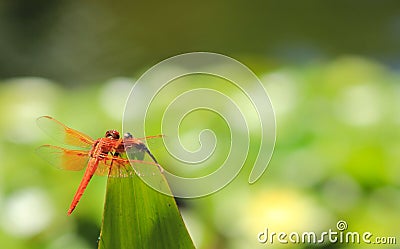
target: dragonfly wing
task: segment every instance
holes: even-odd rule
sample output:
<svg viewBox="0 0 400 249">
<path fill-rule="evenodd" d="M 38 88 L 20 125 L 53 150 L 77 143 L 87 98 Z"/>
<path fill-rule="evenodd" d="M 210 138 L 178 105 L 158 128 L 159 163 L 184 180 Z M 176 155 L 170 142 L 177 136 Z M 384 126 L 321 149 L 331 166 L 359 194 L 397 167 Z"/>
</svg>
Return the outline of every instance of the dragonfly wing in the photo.
<svg viewBox="0 0 400 249">
<path fill-rule="evenodd" d="M 132 149 L 128 149 L 127 152 L 132 159 L 143 160 L 144 160 L 145 154 L 146 153 L 142 150 Z"/>
<path fill-rule="evenodd" d="M 111 156 L 104 157 L 101 161 L 100 159 L 98 167 L 95 173 L 97 175 L 103 176 L 118 177 L 129 177 L 133 175 L 134 174 L 134 170 L 133 169 L 130 165 L 129 160 L 118 157 L 113 156 L 109 155 Z"/>
<path fill-rule="evenodd" d="M 135 172 L 135 169 L 131 166 L 135 165 L 135 168 L 142 167 L 156 166 L 161 167 L 156 163 L 147 161 L 139 160 L 131 160 L 119 157 L 109 155 L 99 160 L 99 164 L 97 169 L 95 173 L 97 175 L 113 177 L 131 177 L 133 174 L 138 173 L 140 174 L 140 172 Z"/>
<path fill-rule="evenodd" d="M 78 171 L 83 169 L 87 164 L 89 156 L 89 152 L 80 150 L 70 150 L 63 148 L 55 146 L 49 145 L 44 145 L 37 148 L 37 152 L 39 155 L 41 157 L 57 168 L 67 170 Z"/>
<path fill-rule="evenodd" d="M 142 160 L 144 159 L 144 155 L 145 153 L 149 155 L 153 161 L 157 164 L 158 163 L 155 157 L 154 156 L 143 141 L 143 140 L 148 139 L 163 137 L 165 136 L 163 135 L 157 135 L 155 136 L 149 136 L 142 139 L 138 138 L 128 137 L 129 138 L 124 138 L 123 142 L 123 146 L 125 151 L 129 156 L 129 157 L 135 159 Z"/>
<path fill-rule="evenodd" d="M 137 138 L 135 139 L 144 140 L 156 138 L 165 137 L 165 135 L 159 134 L 160 135 L 148 136 L 141 138 Z"/>
<path fill-rule="evenodd" d="M 47 134 L 51 137 L 60 142 L 69 145 L 87 148 L 91 147 L 93 145 L 94 141 L 90 136 L 68 127 L 57 120 L 49 116 L 42 116 L 37 119 L 37 123 L 40 128 Z"/>
</svg>

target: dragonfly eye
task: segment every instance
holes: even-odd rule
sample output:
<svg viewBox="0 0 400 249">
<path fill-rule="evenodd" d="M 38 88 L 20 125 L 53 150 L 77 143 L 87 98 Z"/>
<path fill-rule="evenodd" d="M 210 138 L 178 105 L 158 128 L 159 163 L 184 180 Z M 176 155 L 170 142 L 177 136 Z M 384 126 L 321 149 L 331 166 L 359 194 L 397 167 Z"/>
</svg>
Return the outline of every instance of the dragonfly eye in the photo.
<svg viewBox="0 0 400 249">
<path fill-rule="evenodd" d="M 120 135 L 118 131 L 114 130 L 110 130 L 105 133 L 105 137 L 115 139 L 119 139 L 120 137 Z"/>
</svg>

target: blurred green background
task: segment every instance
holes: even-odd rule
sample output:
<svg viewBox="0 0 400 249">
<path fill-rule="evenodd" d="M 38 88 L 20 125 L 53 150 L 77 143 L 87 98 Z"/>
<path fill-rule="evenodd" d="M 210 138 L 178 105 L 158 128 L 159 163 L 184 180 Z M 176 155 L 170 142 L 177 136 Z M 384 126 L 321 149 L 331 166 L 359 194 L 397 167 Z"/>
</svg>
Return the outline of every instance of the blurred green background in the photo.
<svg viewBox="0 0 400 249">
<path fill-rule="evenodd" d="M 259 1 L 248 3 L 239 1 L 165 2 L 101 1 L 0 1 L 0 109 L 3 117 L 0 121 L 0 248 L 96 248 L 100 227 L 106 179 L 94 176 L 74 215 L 67 217 L 66 212 L 83 173 L 57 171 L 35 155 L 34 148 L 43 143 L 55 143 L 38 129 L 34 120 L 41 115 L 50 115 L 70 126 L 95 137 L 101 137 L 108 128 L 120 129 L 124 103 L 133 82 L 149 67 L 170 56 L 186 52 L 199 51 L 219 52 L 235 58 L 251 68 L 261 79 L 270 96 L 276 112 L 277 124 L 277 140 L 274 154 L 266 172 L 256 184 L 250 186 L 246 182 L 251 165 L 246 165 L 243 173 L 230 185 L 212 196 L 193 200 L 179 201 L 184 219 L 198 248 L 364 248 L 365 245 L 343 244 L 259 244 L 256 235 L 266 229 L 277 232 L 325 231 L 335 229 L 337 220 L 345 220 L 349 226 L 347 231 L 372 233 L 376 236 L 396 236 L 398 245 L 373 245 L 378 248 L 397 248 L 400 241 L 400 142 L 400 66 L 400 3 L 396 1 Z M 214 130 L 225 129 L 225 125 L 218 122 Z M 163 155 L 155 153 L 162 165 Z M 196 133 L 192 141 L 198 142 Z"/>
</svg>

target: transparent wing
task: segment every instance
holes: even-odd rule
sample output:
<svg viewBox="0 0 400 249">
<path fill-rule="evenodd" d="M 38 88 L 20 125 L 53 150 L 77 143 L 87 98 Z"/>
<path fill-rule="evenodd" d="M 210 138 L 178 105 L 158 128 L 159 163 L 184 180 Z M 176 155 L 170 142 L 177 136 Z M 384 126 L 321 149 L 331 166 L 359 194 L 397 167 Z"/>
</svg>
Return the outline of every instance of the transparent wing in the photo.
<svg viewBox="0 0 400 249">
<path fill-rule="evenodd" d="M 70 150 L 56 146 L 48 145 L 45 145 L 38 147 L 36 151 L 37 151 L 38 155 L 48 162 L 53 166 L 59 169 L 77 171 L 82 170 L 87 164 L 89 157 L 88 151 L 74 150 Z"/>
<path fill-rule="evenodd" d="M 94 141 L 91 137 L 85 134 L 68 127 L 57 120 L 49 116 L 42 116 L 37 119 L 37 125 L 47 134 L 51 137 L 60 142 L 64 144 L 85 148 L 89 148 L 93 145 Z"/>
<path fill-rule="evenodd" d="M 48 145 L 44 145 L 37 148 L 37 154 L 53 166 L 59 169 L 65 170 L 78 171 L 84 169 L 87 165 L 89 158 L 89 152 L 80 150 L 71 150 L 56 146 Z M 96 169 L 95 174 L 100 176 L 121 177 L 129 177 L 136 173 L 135 172 L 132 166 L 134 164 L 144 164 L 143 167 L 151 165 L 155 166 L 159 166 L 157 163 L 139 160 L 131 160 L 123 158 L 116 156 L 108 155 L 106 156 L 98 156 L 99 162 L 97 170 Z"/>
<path fill-rule="evenodd" d="M 136 138 L 136 139 L 144 141 L 142 140 L 144 140 L 156 138 L 165 137 L 165 135 L 159 134 L 160 135 L 148 136 L 141 138 Z"/>
<path fill-rule="evenodd" d="M 149 167 L 150 165 L 155 166 L 159 166 L 157 163 L 140 160 L 131 160 L 115 156 L 108 155 L 100 158 L 99 162 L 98 167 L 95 173 L 97 175 L 113 177 L 130 177 L 136 173 L 132 165 L 136 164 L 144 164 L 140 167 Z"/>
<path fill-rule="evenodd" d="M 121 149 L 128 154 L 130 158 L 138 159 L 139 160 L 143 160 L 144 156 L 145 153 L 149 155 L 152 160 L 157 164 L 158 164 L 157 160 L 151 152 L 143 141 L 150 139 L 164 137 L 164 135 L 160 135 L 150 136 L 142 138 L 135 138 L 129 133 L 125 133 L 124 136 L 122 144 Z"/>
</svg>

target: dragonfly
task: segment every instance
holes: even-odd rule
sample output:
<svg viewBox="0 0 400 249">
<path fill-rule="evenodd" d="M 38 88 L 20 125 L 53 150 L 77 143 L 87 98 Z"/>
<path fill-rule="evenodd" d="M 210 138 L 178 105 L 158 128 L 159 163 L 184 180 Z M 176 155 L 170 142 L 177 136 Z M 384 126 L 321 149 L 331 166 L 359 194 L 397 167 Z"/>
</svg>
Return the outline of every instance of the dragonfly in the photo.
<svg viewBox="0 0 400 249">
<path fill-rule="evenodd" d="M 162 172 L 162 168 L 144 142 L 147 139 L 158 138 L 164 135 L 149 136 L 142 138 L 135 138 L 131 133 L 125 133 L 122 138 L 117 130 L 110 130 L 106 131 L 105 136 L 97 139 L 93 139 L 89 136 L 79 131 L 73 129 L 65 125 L 59 121 L 49 116 L 42 116 L 37 119 L 38 126 L 47 134 L 65 145 L 75 147 L 78 149 L 69 149 L 52 145 L 42 145 L 37 150 L 38 154 L 57 168 L 66 170 L 79 171 L 86 167 L 83 177 L 70 205 L 69 209 L 67 213 L 69 216 L 74 211 L 93 175 L 97 175 L 113 177 L 131 177 L 135 172 L 132 165 L 136 163 L 154 165 Z M 142 156 L 136 156 L 136 159 L 127 159 L 126 155 L 128 151 L 134 155 L 143 155 Z M 144 154 L 149 155 L 154 162 L 143 161 Z"/>
</svg>

